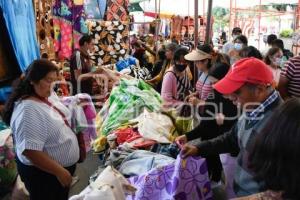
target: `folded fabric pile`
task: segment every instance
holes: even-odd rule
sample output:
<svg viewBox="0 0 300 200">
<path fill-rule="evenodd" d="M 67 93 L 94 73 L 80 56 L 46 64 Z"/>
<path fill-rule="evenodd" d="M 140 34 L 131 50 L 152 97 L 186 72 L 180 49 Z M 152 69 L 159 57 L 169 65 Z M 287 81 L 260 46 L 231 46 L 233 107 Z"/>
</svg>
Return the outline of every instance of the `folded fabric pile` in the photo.
<svg viewBox="0 0 300 200">
<path fill-rule="evenodd" d="M 96 122 L 98 137 L 94 142 L 94 150 L 97 152 L 105 149 L 106 141 L 106 137 L 115 130 L 129 123 L 129 121 L 136 118 L 143 112 L 145 108 L 151 112 L 157 112 L 161 109 L 162 101 L 160 95 L 150 86 L 141 80 L 134 79 L 130 80 L 122 79 L 121 78 L 119 86 L 114 87 L 108 100 L 98 114 Z"/>
<path fill-rule="evenodd" d="M 154 199 L 160 200 L 167 199 L 202 200 L 212 200 L 213 198 L 205 159 L 198 157 L 189 157 L 184 160 L 179 154 L 175 162 L 161 167 L 157 167 L 143 174 L 138 176 L 132 177 L 128 179 L 131 185 L 135 187 L 138 190 L 133 194 L 128 194 L 126 200 Z"/>
</svg>

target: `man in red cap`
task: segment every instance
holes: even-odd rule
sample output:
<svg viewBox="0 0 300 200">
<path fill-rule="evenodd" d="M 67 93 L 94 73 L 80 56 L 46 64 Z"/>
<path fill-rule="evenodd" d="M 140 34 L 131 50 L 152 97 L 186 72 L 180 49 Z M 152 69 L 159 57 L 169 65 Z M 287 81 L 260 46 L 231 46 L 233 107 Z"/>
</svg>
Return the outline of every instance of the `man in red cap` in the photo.
<svg viewBox="0 0 300 200">
<path fill-rule="evenodd" d="M 237 196 L 245 196 L 260 192 L 263 188 L 263 184 L 256 181 L 248 166 L 248 153 L 253 142 L 270 117 L 276 107 L 277 108 L 282 102 L 282 100 L 277 92 L 273 89 L 272 84 L 273 78 L 272 73 L 263 62 L 255 58 L 245 58 L 235 63 L 225 77 L 216 84 L 215 83 L 214 88 L 228 98 L 235 104 L 242 109 L 243 112 L 238 121 L 229 132 L 214 139 L 205 141 L 203 141 L 195 145 L 184 144 L 183 149 L 183 156 L 196 155 L 200 155 L 204 157 L 215 154 L 230 153 L 237 156 L 237 166 L 235 170 L 234 185 L 234 189 Z"/>
</svg>

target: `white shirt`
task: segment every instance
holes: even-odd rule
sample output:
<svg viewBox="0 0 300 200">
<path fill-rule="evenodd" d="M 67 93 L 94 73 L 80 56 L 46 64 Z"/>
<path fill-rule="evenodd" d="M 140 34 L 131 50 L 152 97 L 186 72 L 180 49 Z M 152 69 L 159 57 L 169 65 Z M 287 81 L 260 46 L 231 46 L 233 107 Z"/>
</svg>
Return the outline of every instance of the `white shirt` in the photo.
<svg viewBox="0 0 300 200">
<path fill-rule="evenodd" d="M 223 53 L 228 55 L 229 51 L 233 49 L 234 49 L 234 43 L 231 41 L 230 41 L 225 44 L 224 45 L 222 50 L 222 54 Z"/>
<path fill-rule="evenodd" d="M 65 167 L 69 167 L 77 162 L 79 158 L 79 148 L 77 139 L 74 133 L 65 123 L 61 115 L 51 107 L 44 103 L 31 100 L 21 100 L 23 101 L 16 102 L 12 116 L 10 125 L 12 130 L 16 147 L 16 152 L 19 159 L 24 165 L 33 165 L 25 156 L 21 155 L 26 149 L 31 150 L 43 151 L 60 164 Z"/>
</svg>

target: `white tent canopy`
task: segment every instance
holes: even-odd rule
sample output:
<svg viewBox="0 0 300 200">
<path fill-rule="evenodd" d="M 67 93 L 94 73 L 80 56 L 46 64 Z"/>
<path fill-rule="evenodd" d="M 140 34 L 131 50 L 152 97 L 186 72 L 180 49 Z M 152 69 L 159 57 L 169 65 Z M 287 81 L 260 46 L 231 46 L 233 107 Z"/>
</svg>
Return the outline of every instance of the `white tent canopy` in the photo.
<svg viewBox="0 0 300 200">
<path fill-rule="evenodd" d="M 161 13 L 165 13 L 176 14 L 184 16 L 189 14 L 189 15 L 193 16 L 194 10 L 194 0 L 160 0 L 161 4 L 160 9 Z M 236 0 L 236 7 L 239 8 L 244 8 L 253 7 L 251 6 L 259 5 L 260 0 L 251 0 L 247 1 L 243 0 Z M 140 4 L 144 11 L 149 12 L 155 12 L 155 0 L 148 0 L 150 1 L 145 1 L 140 3 Z M 294 4 L 298 3 L 298 0 L 261 0 L 262 4 L 264 5 L 273 4 L 271 3 L 282 4 L 286 3 L 289 4 Z M 222 7 L 229 8 L 230 6 L 230 0 L 213 0 L 213 7 L 219 6 Z M 208 1 L 206 0 L 199 0 L 199 7 L 198 7 L 200 16 L 201 15 L 203 15 L 203 11 L 207 12 Z M 205 10 L 203 10 L 203 1 L 205 1 Z M 234 1 L 232 1 L 233 3 L 233 8 L 234 6 Z M 156 1 L 159 2 L 159 0 Z"/>
</svg>

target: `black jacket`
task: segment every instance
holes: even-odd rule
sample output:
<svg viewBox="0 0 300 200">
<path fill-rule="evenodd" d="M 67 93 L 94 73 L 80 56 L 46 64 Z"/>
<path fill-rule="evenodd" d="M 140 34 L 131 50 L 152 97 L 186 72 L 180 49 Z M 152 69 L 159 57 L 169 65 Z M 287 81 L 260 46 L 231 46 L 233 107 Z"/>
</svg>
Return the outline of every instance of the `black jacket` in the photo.
<svg viewBox="0 0 300 200">
<path fill-rule="evenodd" d="M 237 107 L 229 100 L 224 98 L 223 95 L 214 90 L 214 94 L 213 98 L 208 99 L 204 108 L 203 114 L 201 116 L 201 123 L 194 129 L 186 134 L 187 138 L 189 141 L 194 139 L 201 138 L 202 140 L 206 140 L 211 139 L 223 134 L 228 131 L 230 130 L 237 120 L 239 116 L 238 115 Z M 218 113 L 222 113 L 225 117 L 225 119 L 223 125 L 218 125 L 217 123 L 214 115 Z"/>
</svg>

